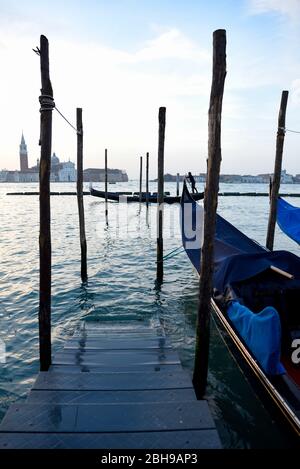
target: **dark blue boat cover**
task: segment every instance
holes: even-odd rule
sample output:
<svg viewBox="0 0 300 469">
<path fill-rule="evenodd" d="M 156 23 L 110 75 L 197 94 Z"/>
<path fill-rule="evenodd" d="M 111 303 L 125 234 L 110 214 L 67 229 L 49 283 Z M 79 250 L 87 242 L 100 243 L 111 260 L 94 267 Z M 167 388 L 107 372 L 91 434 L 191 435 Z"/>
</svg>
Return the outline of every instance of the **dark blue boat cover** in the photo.
<svg viewBox="0 0 300 469">
<path fill-rule="evenodd" d="M 225 295 L 226 288 L 234 283 L 249 279 L 273 266 L 277 267 L 293 275 L 296 279 L 300 279 L 300 258 L 288 251 L 276 251 L 270 252 L 249 238 L 220 216 L 217 214 L 214 250 L 214 275 L 213 286 L 220 293 Z M 284 369 L 280 363 L 280 320 L 277 312 L 273 307 L 267 308 L 260 313 L 255 314 L 237 302 L 232 302 L 230 308 L 230 319 L 263 368 L 268 373 L 282 373 Z M 197 212 L 202 210 L 191 197 L 185 185 L 184 186 L 181 203 L 181 225 L 183 245 L 194 267 L 200 272 L 200 246 L 196 234 L 196 222 L 199 217 Z M 191 228 L 186 228 L 185 224 L 190 224 Z M 194 230 L 193 236 L 188 236 Z"/>
<path fill-rule="evenodd" d="M 282 231 L 288 236 L 300 245 L 300 208 L 293 206 L 280 197 L 279 196 L 277 203 L 277 222 Z"/>
</svg>

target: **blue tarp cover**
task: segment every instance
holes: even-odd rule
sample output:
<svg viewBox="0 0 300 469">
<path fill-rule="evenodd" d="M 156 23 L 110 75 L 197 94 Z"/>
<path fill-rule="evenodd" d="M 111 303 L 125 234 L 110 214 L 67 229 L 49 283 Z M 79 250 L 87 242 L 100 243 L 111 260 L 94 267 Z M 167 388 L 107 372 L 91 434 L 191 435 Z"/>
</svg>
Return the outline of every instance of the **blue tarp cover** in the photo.
<svg viewBox="0 0 300 469">
<path fill-rule="evenodd" d="M 217 214 L 216 223 L 216 230 L 214 246 L 214 287 L 218 289 L 220 293 L 224 292 L 227 285 L 233 282 L 245 280 L 254 276 L 268 269 L 272 265 L 292 274 L 296 279 L 300 279 L 300 258 L 297 256 L 287 251 L 268 251 L 240 231 L 226 220 Z M 187 248 L 186 244 L 194 239 L 186 236 L 186 232 L 189 233 L 193 230 L 185 230 L 184 223 L 190 223 L 194 231 L 196 230 L 196 222 L 197 218 L 196 214 L 199 209 L 198 203 L 193 200 L 185 186 L 184 188 L 181 203 L 181 220 L 182 242 L 187 254 L 195 268 L 200 272 L 200 246 L 195 243 L 193 248 Z M 192 210 L 187 210 L 187 206 L 192 204 Z M 191 221 L 185 214 L 185 210 L 188 216 L 191 212 Z"/>
<path fill-rule="evenodd" d="M 300 245 L 300 207 L 295 207 L 290 204 L 283 199 L 278 197 L 277 206 L 277 222 L 282 231 L 288 236 Z"/>
<path fill-rule="evenodd" d="M 269 306 L 265 308 L 260 312 L 255 314 L 246 307 L 236 301 L 232 301 L 229 305 L 227 311 L 229 317 L 239 334 L 260 364 L 263 369 L 267 374 L 274 375 L 281 374 L 285 372 L 284 366 L 280 363 L 281 339 L 281 325 L 279 315 L 275 308 Z"/>
<path fill-rule="evenodd" d="M 227 286 L 234 282 L 247 280 L 265 271 L 271 267 L 269 266 L 274 266 L 289 273 L 294 276 L 295 279 L 300 279 L 300 258 L 292 253 L 283 250 L 281 251 L 266 251 L 259 253 L 234 255 L 227 258 L 221 263 L 217 263 L 215 266 L 214 277 L 214 287 L 220 292 L 224 292 Z"/>
</svg>

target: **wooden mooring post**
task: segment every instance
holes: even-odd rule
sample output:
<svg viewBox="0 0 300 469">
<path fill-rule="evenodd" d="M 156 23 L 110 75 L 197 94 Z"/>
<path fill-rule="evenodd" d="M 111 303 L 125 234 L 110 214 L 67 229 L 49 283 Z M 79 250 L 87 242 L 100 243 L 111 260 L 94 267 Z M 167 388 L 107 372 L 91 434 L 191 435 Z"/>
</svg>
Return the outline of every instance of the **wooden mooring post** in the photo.
<svg viewBox="0 0 300 469">
<path fill-rule="evenodd" d="M 213 34 L 213 64 L 212 81 L 208 119 L 208 154 L 207 179 L 204 200 L 204 239 L 201 254 L 201 266 L 199 288 L 199 300 L 196 333 L 195 360 L 193 378 L 193 382 L 197 397 L 202 398 L 205 392 L 208 368 L 210 325 L 210 317 L 214 255 L 214 243 L 216 219 L 216 213 L 218 198 L 219 178 L 221 159 L 221 123 L 222 103 L 226 73 L 226 30 L 216 30 Z"/>
<path fill-rule="evenodd" d="M 142 199 L 142 172 L 143 158 L 144 157 L 140 156 L 140 165 L 139 182 L 139 202 L 141 205 Z"/>
<path fill-rule="evenodd" d="M 163 279 L 163 215 L 164 193 L 164 150 L 165 136 L 166 114 L 166 107 L 160 107 L 158 116 L 159 120 L 159 128 L 158 151 L 158 178 L 157 201 L 157 282 L 158 284 L 162 283 Z"/>
<path fill-rule="evenodd" d="M 80 238 L 81 254 L 81 278 L 84 284 L 87 280 L 87 247 L 85 231 L 84 202 L 83 204 L 83 134 L 82 115 L 82 111 L 81 107 L 76 109 L 77 131 L 77 196 L 79 219 Z"/>
<path fill-rule="evenodd" d="M 148 208 L 149 204 L 149 154 L 147 151 L 146 156 L 146 205 Z"/>
<path fill-rule="evenodd" d="M 176 178 L 176 195 L 178 198 L 179 194 L 179 173 L 177 173 Z"/>
<path fill-rule="evenodd" d="M 107 158 L 107 149 L 105 149 L 105 215 L 106 225 L 108 225 L 108 198 L 107 194 L 108 190 L 108 175 Z"/>
<path fill-rule="evenodd" d="M 275 229 L 277 214 L 277 202 L 279 191 L 281 178 L 282 160 L 283 151 L 285 134 L 285 127 L 286 111 L 289 91 L 282 91 L 281 101 L 280 106 L 278 118 L 278 125 L 276 143 L 276 150 L 274 172 L 272 181 L 271 185 L 270 206 L 266 244 L 267 249 L 273 251 L 274 241 Z"/>
<path fill-rule="evenodd" d="M 51 231 L 50 224 L 51 220 L 50 205 L 50 181 L 51 159 L 52 127 L 52 111 L 55 106 L 53 98 L 53 92 L 50 78 L 49 67 L 49 46 L 47 38 L 43 34 L 40 38 L 40 48 L 39 52 L 40 58 L 41 79 L 40 114 L 40 139 L 41 151 L 39 173 L 40 171 L 39 181 L 40 201 L 39 199 L 40 217 L 39 252 L 40 272 L 39 311 L 39 337 L 40 359 L 40 371 L 47 371 L 51 363 Z"/>
</svg>

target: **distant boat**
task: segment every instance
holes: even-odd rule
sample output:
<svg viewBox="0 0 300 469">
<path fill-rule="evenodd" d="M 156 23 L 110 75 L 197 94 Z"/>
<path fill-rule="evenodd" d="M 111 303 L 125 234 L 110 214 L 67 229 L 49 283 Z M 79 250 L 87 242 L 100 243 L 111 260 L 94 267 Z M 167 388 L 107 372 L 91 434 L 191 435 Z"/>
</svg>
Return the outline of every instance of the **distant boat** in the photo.
<svg viewBox="0 0 300 469">
<path fill-rule="evenodd" d="M 279 197 L 277 201 L 277 222 L 282 231 L 293 240 L 300 245 L 300 208 L 294 206 L 290 204 L 280 197 Z"/>
<path fill-rule="evenodd" d="M 121 196 L 126 197 L 126 201 L 131 203 L 132 202 L 140 202 L 140 197 L 138 192 L 107 192 L 107 196 L 108 200 L 115 201 L 119 202 Z M 170 196 L 170 192 L 166 192 L 164 198 L 164 202 L 170 204 L 176 203 L 180 203 L 180 196 Z M 105 198 L 105 191 L 96 190 L 91 186 L 90 191 L 91 195 L 96 197 Z M 149 193 L 149 203 L 157 203 L 157 193 Z M 195 200 L 200 200 L 204 198 L 204 193 L 198 193 L 194 195 Z M 142 192 L 141 202 L 146 202 L 146 192 Z"/>
<path fill-rule="evenodd" d="M 270 252 L 245 235 L 219 215 L 217 215 L 214 249 L 214 264 L 213 293 L 211 301 L 212 309 L 222 336 L 243 370 L 265 400 L 266 404 L 270 404 L 280 417 L 299 438 L 300 434 L 300 364 L 296 363 L 300 353 L 300 317 L 299 313 L 300 293 L 300 257 L 286 251 L 276 251 Z M 195 201 L 184 184 L 181 202 L 181 225 L 183 245 L 191 262 L 200 273 L 201 241 L 203 210 Z"/>
</svg>

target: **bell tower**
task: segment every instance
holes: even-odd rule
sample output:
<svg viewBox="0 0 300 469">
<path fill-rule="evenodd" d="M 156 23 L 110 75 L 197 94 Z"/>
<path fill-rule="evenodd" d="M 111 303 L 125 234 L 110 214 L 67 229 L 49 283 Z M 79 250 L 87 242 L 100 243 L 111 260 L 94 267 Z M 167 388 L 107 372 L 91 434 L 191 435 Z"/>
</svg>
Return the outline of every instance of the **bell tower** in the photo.
<svg viewBox="0 0 300 469">
<path fill-rule="evenodd" d="M 26 145 L 24 137 L 23 132 L 22 133 L 21 142 L 19 147 L 20 163 L 20 168 L 21 172 L 28 170 L 28 160 L 27 145 Z"/>
</svg>

